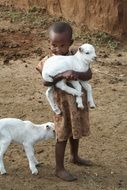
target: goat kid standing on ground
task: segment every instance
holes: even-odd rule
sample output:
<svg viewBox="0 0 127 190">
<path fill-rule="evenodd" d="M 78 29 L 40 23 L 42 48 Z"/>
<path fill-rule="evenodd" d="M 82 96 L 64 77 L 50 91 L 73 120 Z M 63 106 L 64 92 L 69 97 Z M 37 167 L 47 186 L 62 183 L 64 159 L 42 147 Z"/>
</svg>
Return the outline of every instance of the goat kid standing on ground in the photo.
<svg viewBox="0 0 127 190">
<path fill-rule="evenodd" d="M 23 121 L 19 119 L 11 118 L 3 118 L 5 119 L 0 119 L 0 173 L 2 174 L 6 174 L 6 171 L 4 165 L 3 158 L 4 154 L 6 151 L 12 140 L 13 140 L 23 145 L 24 148 L 29 162 L 29 166 L 32 173 L 33 174 L 37 174 L 38 172 L 37 168 L 36 167 L 39 163 L 36 158 L 35 158 L 33 145 L 38 141 L 43 140 L 41 139 L 45 140 L 56 137 L 55 136 L 54 125 L 54 123 L 50 122 L 39 125 L 40 124 L 35 124 L 30 121 Z"/>
<path fill-rule="evenodd" d="M 49 58 L 45 61 L 43 69 L 42 74 L 43 79 L 47 82 L 53 82 L 53 77 L 68 70 L 72 70 L 78 72 L 86 72 L 90 67 L 90 63 L 94 60 L 96 59 L 96 55 L 95 50 L 93 46 L 89 44 L 83 44 L 78 50 L 76 54 L 74 55 L 67 56 L 63 56 L 57 55 L 58 56 L 53 56 Z M 68 82 L 71 83 L 73 87 L 73 88 L 69 86 L 66 84 L 66 80 L 65 79 L 56 83 L 56 87 L 76 97 L 77 108 L 84 109 L 84 106 L 82 102 L 82 87 L 86 90 L 87 94 L 87 100 L 91 108 L 95 108 L 95 105 L 92 94 L 92 89 L 90 83 L 89 85 L 87 81 L 81 81 L 72 80 Z M 53 110 L 56 114 L 60 114 L 62 112 L 61 111 L 58 106 L 54 99 L 53 90 L 53 86 L 50 86 L 46 92 L 46 96 Z"/>
</svg>

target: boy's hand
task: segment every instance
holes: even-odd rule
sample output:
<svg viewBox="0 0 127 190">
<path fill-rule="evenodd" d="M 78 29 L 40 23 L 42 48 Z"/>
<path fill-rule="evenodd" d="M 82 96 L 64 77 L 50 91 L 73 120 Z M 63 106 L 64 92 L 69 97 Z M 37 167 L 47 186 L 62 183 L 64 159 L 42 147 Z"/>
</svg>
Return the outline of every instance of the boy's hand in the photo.
<svg viewBox="0 0 127 190">
<path fill-rule="evenodd" d="M 87 81 L 91 79 L 92 77 L 92 72 L 90 68 L 85 72 L 78 72 L 78 79 L 80 80 Z"/>
</svg>

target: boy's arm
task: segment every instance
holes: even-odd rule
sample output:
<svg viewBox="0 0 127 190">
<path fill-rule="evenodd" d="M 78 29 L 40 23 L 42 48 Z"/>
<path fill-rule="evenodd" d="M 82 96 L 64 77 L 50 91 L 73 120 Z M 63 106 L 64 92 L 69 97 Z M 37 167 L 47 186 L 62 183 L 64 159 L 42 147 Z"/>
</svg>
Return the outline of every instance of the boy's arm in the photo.
<svg viewBox="0 0 127 190">
<path fill-rule="evenodd" d="M 63 79 L 71 80 L 75 80 L 79 79 L 80 80 L 87 81 L 91 79 L 92 77 L 92 73 L 90 68 L 88 71 L 84 72 L 67 71 L 63 73 L 59 74 L 54 77 L 54 81 L 52 82 L 48 82 L 43 80 L 44 87 L 45 86 L 50 86 L 54 85 L 59 81 Z"/>
<path fill-rule="evenodd" d="M 48 57 L 47 55 L 45 58 L 44 58 L 37 64 L 36 69 L 42 76 L 42 71 L 44 62 L 45 62 Z M 52 86 L 54 82 L 52 83 L 53 82 L 49 82 L 42 80 L 44 86 Z"/>
<path fill-rule="evenodd" d="M 75 80 L 79 79 L 80 80 L 87 81 L 91 79 L 92 77 L 92 72 L 90 68 L 89 70 L 85 72 L 81 72 L 69 71 L 64 72 L 59 74 L 54 77 L 54 83 L 58 82 L 60 80 L 64 79 L 71 80 Z"/>
</svg>

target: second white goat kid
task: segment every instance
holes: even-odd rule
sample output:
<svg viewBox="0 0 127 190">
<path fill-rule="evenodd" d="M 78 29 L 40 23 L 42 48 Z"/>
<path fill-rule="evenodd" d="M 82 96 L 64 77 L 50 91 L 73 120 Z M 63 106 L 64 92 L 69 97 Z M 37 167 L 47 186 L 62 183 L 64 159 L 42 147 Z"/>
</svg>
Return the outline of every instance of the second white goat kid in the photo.
<svg viewBox="0 0 127 190">
<path fill-rule="evenodd" d="M 45 81 L 49 82 L 53 82 L 53 77 L 59 74 L 68 70 L 72 70 L 78 72 L 85 72 L 90 68 L 90 64 L 94 59 L 95 61 L 96 57 L 95 48 L 90 44 L 83 44 L 82 47 L 81 45 L 75 55 L 66 56 L 56 55 L 53 56 L 47 59 L 44 64 L 42 72 L 42 76 Z M 68 82 L 71 83 L 73 87 L 73 88 L 69 86 L 66 84 L 66 80 L 61 80 L 55 84 L 56 87 L 74 96 L 76 96 L 76 99 L 77 107 L 83 109 L 84 107 L 83 103 L 82 102 L 82 87 L 86 90 L 87 94 L 87 100 L 91 108 L 93 108 L 96 106 L 95 105 L 92 94 L 92 90 L 91 85 L 86 81 L 84 81 L 72 80 Z M 48 89 L 46 92 L 46 96 L 52 109 L 56 114 L 60 114 L 62 112 L 61 111 L 55 101 L 53 93 L 54 89 L 54 87 L 52 86 L 48 88 Z"/>
<path fill-rule="evenodd" d="M 36 167 L 39 163 L 35 157 L 34 154 L 34 150 L 33 145 L 38 141 L 43 140 L 41 139 L 46 140 L 50 138 L 55 138 L 54 123 L 50 122 L 42 124 L 35 124 L 30 121 L 23 121 L 19 119 L 13 118 L 2 118 L 4 119 L 0 119 L 0 173 L 2 174 L 6 174 L 6 171 L 4 166 L 3 157 L 8 147 L 12 141 L 13 140 L 23 145 L 25 151 L 29 162 L 29 166 L 32 173 L 33 174 L 38 174 L 38 171 Z"/>
</svg>

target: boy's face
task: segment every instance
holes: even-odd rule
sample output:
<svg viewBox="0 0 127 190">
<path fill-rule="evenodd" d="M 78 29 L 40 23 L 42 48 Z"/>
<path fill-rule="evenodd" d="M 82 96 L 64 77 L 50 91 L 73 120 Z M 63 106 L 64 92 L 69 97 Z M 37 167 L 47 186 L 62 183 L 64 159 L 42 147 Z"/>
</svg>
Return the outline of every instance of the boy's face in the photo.
<svg viewBox="0 0 127 190">
<path fill-rule="evenodd" d="M 56 33 L 52 31 L 50 31 L 50 48 L 53 54 L 58 55 L 66 55 L 68 53 L 69 49 L 69 48 L 72 44 L 73 41 L 68 38 L 67 35 L 68 35 L 67 32 L 60 33 Z"/>
</svg>

